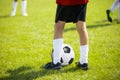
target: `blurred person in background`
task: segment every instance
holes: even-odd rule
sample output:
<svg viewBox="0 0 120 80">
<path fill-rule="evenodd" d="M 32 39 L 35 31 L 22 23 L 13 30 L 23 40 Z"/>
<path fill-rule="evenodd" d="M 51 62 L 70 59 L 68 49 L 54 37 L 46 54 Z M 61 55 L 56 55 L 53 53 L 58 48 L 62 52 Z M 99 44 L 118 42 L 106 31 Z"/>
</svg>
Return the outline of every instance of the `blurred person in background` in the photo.
<svg viewBox="0 0 120 80">
<path fill-rule="evenodd" d="M 23 16 L 28 16 L 26 9 L 27 7 L 27 0 L 22 0 L 21 7 L 21 11 Z M 14 0 L 12 4 L 12 11 L 10 15 L 11 16 L 15 16 L 16 14 L 17 7 L 18 3 L 18 0 Z"/>
<path fill-rule="evenodd" d="M 118 8 L 118 22 L 120 22 L 120 0 L 115 0 L 111 7 L 111 8 L 106 10 L 107 18 L 108 21 L 111 22 L 113 21 L 111 15 L 111 13 L 113 13 L 117 6 Z"/>
</svg>

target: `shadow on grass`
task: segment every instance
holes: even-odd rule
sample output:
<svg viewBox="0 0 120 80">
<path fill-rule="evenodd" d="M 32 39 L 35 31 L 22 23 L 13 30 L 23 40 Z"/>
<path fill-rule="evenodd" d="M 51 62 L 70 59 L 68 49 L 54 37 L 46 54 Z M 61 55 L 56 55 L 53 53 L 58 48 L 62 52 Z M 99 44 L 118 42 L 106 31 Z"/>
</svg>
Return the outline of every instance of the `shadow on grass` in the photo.
<svg viewBox="0 0 120 80">
<path fill-rule="evenodd" d="M 98 23 L 98 24 L 91 25 L 87 25 L 87 28 L 93 28 L 104 27 L 112 25 L 108 23 L 102 24 Z M 68 28 L 63 31 L 66 32 L 72 30 L 76 30 L 76 27 L 70 27 L 72 28 Z"/>
<path fill-rule="evenodd" d="M 113 24 L 111 23 L 117 24 L 120 24 L 120 22 L 118 22 L 118 19 L 113 19 L 113 22 L 112 23 L 110 22 L 109 24 L 109 21 L 105 20 L 100 21 L 96 21 L 95 24 L 91 25 L 87 25 L 87 28 L 93 28 L 104 27 L 112 25 Z M 76 30 L 76 29 L 75 25 L 74 27 L 71 27 L 64 30 L 64 32 L 66 32 L 72 30 Z M 106 24 L 106 22 L 107 22 L 107 23 Z"/>
<path fill-rule="evenodd" d="M 5 18 L 20 18 L 21 17 L 26 18 L 26 17 L 19 15 L 13 16 L 7 15 L 3 15 L 1 16 L 0 14 L 0 19 Z"/>
<path fill-rule="evenodd" d="M 0 78 L 0 80 L 34 80 L 34 79 L 46 76 L 54 74 L 58 74 L 70 72 L 76 72 L 74 71 L 78 70 L 78 68 L 74 68 L 64 69 L 63 67 L 63 70 L 48 70 L 42 69 L 38 71 L 32 70 L 32 68 L 31 67 L 27 67 L 24 66 L 20 67 L 14 70 L 8 70 L 7 73 L 10 74 L 9 76 Z"/>
<path fill-rule="evenodd" d="M 3 15 L 5 16 L 0 16 L 0 18 L 7 18 L 12 16 L 9 15 Z"/>
<path fill-rule="evenodd" d="M 92 25 L 88 25 L 87 28 L 91 28 L 104 27 L 112 25 L 108 23 L 104 24 L 98 24 Z"/>
</svg>

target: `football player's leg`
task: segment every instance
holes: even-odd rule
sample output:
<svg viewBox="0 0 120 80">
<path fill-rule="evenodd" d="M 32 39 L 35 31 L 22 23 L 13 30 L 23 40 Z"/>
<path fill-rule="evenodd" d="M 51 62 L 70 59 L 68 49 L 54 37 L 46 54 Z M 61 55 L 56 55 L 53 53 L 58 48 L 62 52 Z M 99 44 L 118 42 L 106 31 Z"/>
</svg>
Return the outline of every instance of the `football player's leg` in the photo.
<svg viewBox="0 0 120 80">
<path fill-rule="evenodd" d="M 22 6 L 21 11 L 22 9 L 22 15 L 24 16 L 28 16 L 26 9 L 27 9 L 27 0 L 22 0 Z"/>
<path fill-rule="evenodd" d="M 79 21 L 75 24 L 77 25 L 77 29 L 80 39 L 80 54 L 81 52 L 80 58 L 80 62 L 81 64 L 86 63 L 88 63 L 88 35 L 86 27 L 86 23 L 82 21 Z"/>
<path fill-rule="evenodd" d="M 15 16 L 16 14 L 17 7 L 18 3 L 17 0 L 14 0 L 12 4 L 12 11 L 10 15 L 11 16 Z"/>
<path fill-rule="evenodd" d="M 80 9 L 79 12 L 80 10 L 78 18 L 80 19 L 76 22 L 76 28 L 79 35 L 80 43 L 80 59 L 78 63 L 77 62 L 77 67 L 79 67 L 83 69 L 83 70 L 87 70 L 88 68 L 88 35 L 86 27 L 86 21 L 85 23 L 86 18 L 86 14 L 87 4 L 83 4 L 85 5 L 79 5 L 81 6 L 77 9 Z"/>
<path fill-rule="evenodd" d="M 60 63 L 62 49 L 63 43 L 62 35 L 63 33 L 65 22 L 59 21 L 57 21 L 54 26 L 54 34 L 53 47 L 52 60 L 52 62 L 48 63 L 43 67 L 46 69 L 61 69 L 61 61 Z"/>
<path fill-rule="evenodd" d="M 65 23 L 66 22 L 61 21 L 57 21 L 59 22 L 55 23 L 54 28 L 54 34 L 53 47 L 54 51 L 53 52 L 53 63 L 55 64 L 60 63 L 61 55 L 62 48 L 63 42 L 63 38 L 62 37 L 64 29 Z"/>
</svg>

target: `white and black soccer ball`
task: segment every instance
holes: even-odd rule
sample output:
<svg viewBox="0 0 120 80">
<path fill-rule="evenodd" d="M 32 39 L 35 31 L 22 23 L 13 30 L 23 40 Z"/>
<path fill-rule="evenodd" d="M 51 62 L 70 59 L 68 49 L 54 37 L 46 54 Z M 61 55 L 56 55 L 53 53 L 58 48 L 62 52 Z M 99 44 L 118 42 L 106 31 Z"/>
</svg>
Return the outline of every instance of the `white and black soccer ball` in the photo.
<svg viewBox="0 0 120 80">
<path fill-rule="evenodd" d="M 71 46 L 67 44 L 63 44 L 63 48 L 61 58 L 61 63 L 63 66 L 68 65 L 72 63 L 74 59 L 74 52 Z"/>
<path fill-rule="evenodd" d="M 61 65 L 64 66 L 68 65 L 72 63 L 74 59 L 74 52 L 71 46 L 67 44 L 63 44 L 62 52 L 61 57 Z M 53 60 L 53 56 L 51 54 L 51 56 Z M 52 52 L 53 54 L 53 51 Z"/>
</svg>

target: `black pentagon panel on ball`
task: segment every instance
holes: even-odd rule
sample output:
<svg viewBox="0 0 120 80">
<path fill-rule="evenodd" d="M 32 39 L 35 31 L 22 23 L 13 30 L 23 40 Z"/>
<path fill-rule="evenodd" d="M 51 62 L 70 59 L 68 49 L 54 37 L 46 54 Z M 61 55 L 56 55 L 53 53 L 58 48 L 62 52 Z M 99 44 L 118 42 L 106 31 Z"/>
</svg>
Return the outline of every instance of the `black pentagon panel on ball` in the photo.
<svg viewBox="0 0 120 80">
<path fill-rule="evenodd" d="M 70 53 L 70 49 L 71 50 L 68 46 L 65 46 L 63 49 L 65 53 Z"/>
<path fill-rule="evenodd" d="M 69 60 L 69 64 L 71 64 L 73 62 L 74 58 L 71 58 L 70 62 Z"/>
</svg>

